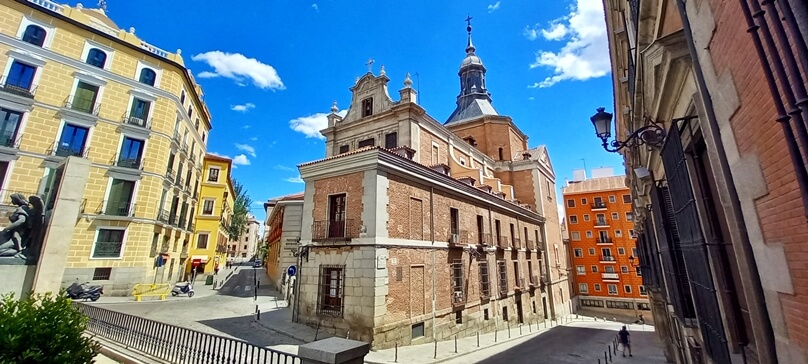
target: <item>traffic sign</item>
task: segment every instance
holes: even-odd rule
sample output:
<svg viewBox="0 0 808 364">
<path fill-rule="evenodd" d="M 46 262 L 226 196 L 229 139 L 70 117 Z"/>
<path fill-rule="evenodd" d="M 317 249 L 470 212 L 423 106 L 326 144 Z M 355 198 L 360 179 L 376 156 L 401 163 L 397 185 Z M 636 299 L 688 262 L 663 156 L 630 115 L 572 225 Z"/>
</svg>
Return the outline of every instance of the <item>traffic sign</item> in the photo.
<svg viewBox="0 0 808 364">
<path fill-rule="evenodd" d="M 297 269 L 298 268 L 294 265 L 290 265 L 287 270 L 287 275 L 291 277 L 295 276 Z"/>
</svg>

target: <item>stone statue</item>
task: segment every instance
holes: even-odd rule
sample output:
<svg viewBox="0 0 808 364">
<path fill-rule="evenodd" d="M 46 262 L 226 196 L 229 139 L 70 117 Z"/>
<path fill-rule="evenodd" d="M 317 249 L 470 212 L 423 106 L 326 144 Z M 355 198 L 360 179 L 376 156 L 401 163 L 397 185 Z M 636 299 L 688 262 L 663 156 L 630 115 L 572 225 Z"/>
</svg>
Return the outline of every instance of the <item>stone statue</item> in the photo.
<svg viewBox="0 0 808 364">
<path fill-rule="evenodd" d="M 10 257 L 25 261 L 37 260 L 41 243 L 40 239 L 43 227 L 43 219 L 44 205 L 42 200 L 39 196 L 33 195 L 27 201 L 23 194 L 15 193 L 10 196 L 12 202 L 17 208 L 9 217 L 11 224 L 5 227 L 0 233 L 0 257 Z"/>
</svg>

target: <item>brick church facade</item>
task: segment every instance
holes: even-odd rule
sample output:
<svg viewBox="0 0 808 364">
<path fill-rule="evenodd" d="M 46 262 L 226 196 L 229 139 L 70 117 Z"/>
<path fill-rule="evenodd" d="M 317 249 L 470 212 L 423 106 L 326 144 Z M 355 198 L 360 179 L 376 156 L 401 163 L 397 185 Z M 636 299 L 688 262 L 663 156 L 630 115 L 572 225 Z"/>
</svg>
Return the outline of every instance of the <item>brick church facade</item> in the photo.
<svg viewBox="0 0 808 364">
<path fill-rule="evenodd" d="M 388 79 L 383 67 L 378 75 L 368 72 L 351 87 L 352 101 L 345 117 L 338 116 L 335 103 L 322 134 L 326 137 L 326 158 L 298 165 L 305 186 L 297 276 L 299 296 L 293 298 L 294 319 L 346 337 L 371 342 L 376 349 L 472 335 L 520 323 L 537 322 L 569 314 L 568 264 L 558 217 L 555 177 L 547 150 L 541 146 L 529 150 L 526 136 L 509 117 L 496 113 L 485 85 L 485 69 L 471 42 L 469 26 L 469 40 L 460 70 L 461 90 L 455 111 L 444 124 L 431 117 L 418 103 L 408 74 L 396 102 L 388 95 Z"/>
</svg>

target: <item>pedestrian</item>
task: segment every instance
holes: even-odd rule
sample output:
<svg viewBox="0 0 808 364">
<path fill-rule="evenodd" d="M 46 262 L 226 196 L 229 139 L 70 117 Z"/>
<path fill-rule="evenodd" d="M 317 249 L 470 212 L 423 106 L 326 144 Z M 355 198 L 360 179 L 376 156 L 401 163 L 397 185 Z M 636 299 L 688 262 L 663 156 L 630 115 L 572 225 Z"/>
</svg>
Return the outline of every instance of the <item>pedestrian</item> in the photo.
<svg viewBox="0 0 808 364">
<path fill-rule="evenodd" d="M 219 264 L 217 263 L 214 268 L 214 275 L 218 275 L 219 268 Z"/>
<path fill-rule="evenodd" d="M 631 352 L 630 341 L 630 334 L 627 329 L 625 325 L 624 325 L 620 331 L 618 333 L 619 342 L 622 346 L 622 356 L 625 357 L 625 353 L 626 349 L 628 349 L 629 355 L 629 357 L 633 356 Z"/>
</svg>

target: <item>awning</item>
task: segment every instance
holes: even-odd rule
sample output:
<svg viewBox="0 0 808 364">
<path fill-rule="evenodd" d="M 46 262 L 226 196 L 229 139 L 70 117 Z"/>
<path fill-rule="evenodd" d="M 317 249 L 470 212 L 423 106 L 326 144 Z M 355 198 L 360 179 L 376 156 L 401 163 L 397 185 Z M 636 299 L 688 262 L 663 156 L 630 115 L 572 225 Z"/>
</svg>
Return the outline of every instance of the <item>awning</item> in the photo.
<svg viewBox="0 0 808 364">
<path fill-rule="evenodd" d="M 191 258 L 192 261 L 197 260 L 198 260 L 202 263 L 207 263 L 208 260 L 208 256 L 204 255 L 193 255 Z"/>
</svg>

